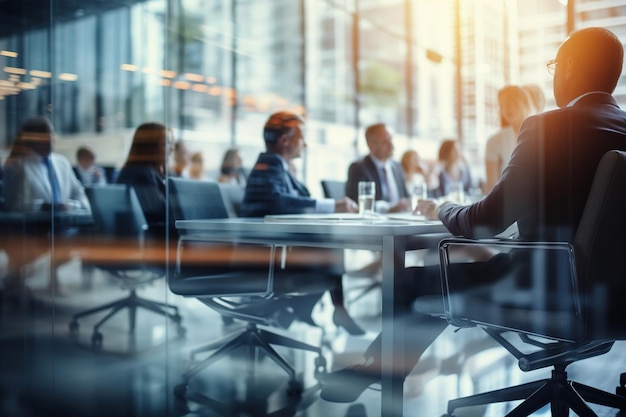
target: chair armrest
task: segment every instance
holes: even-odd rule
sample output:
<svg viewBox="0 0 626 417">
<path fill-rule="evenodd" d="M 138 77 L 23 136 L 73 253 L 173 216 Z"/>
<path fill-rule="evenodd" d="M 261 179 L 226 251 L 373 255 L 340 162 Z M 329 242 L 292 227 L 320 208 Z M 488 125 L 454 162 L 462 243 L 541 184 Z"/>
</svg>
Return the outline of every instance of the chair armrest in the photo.
<svg viewBox="0 0 626 417">
<path fill-rule="evenodd" d="M 561 329 L 558 324 L 580 319 L 581 313 L 573 246 L 567 242 L 542 242 L 507 239 L 470 239 L 459 237 L 445 238 L 440 242 L 439 250 L 444 310 L 445 316 L 449 323 L 457 327 L 488 326 L 551 337 L 566 338 L 573 333 L 568 329 Z"/>
<path fill-rule="evenodd" d="M 241 262 L 232 259 L 232 255 L 240 249 L 230 245 L 226 245 L 222 242 L 214 242 L 205 236 L 183 235 L 178 240 L 175 271 L 169 286 L 173 292 L 187 296 L 259 296 L 267 299 L 274 295 L 274 286 L 276 258 L 276 245 L 255 245 L 269 247 L 269 260 L 267 254 L 260 254 L 256 248 L 242 248 L 237 257 Z M 182 260 L 185 252 L 185 260 L 192 263 L 194 275 L 183 277 Z M 202 248 L 195 247 L 185 251 L 185 244 L 193 242 L 202 243 Z M 258 267 L 261 262 L 268 263 L 266 271 Z M 185 282 L 189 283 L 194 289 L 186 288 Z"/>
</svg>

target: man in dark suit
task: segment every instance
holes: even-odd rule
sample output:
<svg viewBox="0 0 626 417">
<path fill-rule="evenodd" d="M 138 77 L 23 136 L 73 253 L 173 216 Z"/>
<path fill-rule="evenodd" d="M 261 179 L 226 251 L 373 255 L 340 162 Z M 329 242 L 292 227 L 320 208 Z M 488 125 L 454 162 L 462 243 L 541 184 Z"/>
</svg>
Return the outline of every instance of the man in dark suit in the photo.
<svg viewBox="0 0 626 417">
<path fill-rule="evenodd" d="M 572 241 L 584 207 L 598 163 L 603 155 L 610 150 L 626 150 L 626 113 L 618 107 L 612 95 L 622 70 L 623 45 L 614 34 L 604 28 L 586 28 L 573 33 L 560 45 L 555 59 L 548 64 L 548 70 L 554 71 L 553 92 L 559 109 L 530 117 L 522 124 L 514 152 L 499 181 L 484 199 L 470 206 L 462 206 L 448 202 L 438 203 L 426 200 L 419 203 L 418 210 L 430 219 L 440 219 L 452 234 L 470 237 L 492 237 L 517 220 L 520 236 L 525 239 Z M 366 364 L 344 369 L 328 376 L 321 397 L 333 401 L 353 401 L 371 383 L 380 379 L 381 371 L 379 356 L 380 344 L 379 339 L 366 351 Z M 420 334 L 414 337 L 406 337 L 404 377 L 417 362 L 421 354 L 448 324 L 437 318 L 414 314 L 410 323 L 419 325 L 417 329 L 407 329 L 406 335 Z M 414 298 L 421 295 L 441 293 L 439 270 L 438 266 L 407 270 L 407 287 L 403 307 L 408 308 Z M 489 263 L 475 262 L 466 266 L 465 275 L 473 284 L 482 278 L 489 279 L 489 275 L 472 273 L 489 267 Z M 528 267 L 527 258 L 521 257 L 520 268 Z M 348 383 L 351 389 L 340 389 Z"/>
<path fill-rule="evenodd" d="M 363 181 L 374 181 L 376 186 L 376 201 L 375 205 L 376 211 L 380 213 L 410 211 L 410 206 L 404 173 L 400 164 L 392 160 L 393 150 L 392 136 L 385 124 L 381 123 L 369 126 L 364 133 L 370 153 L 362 159 L 351 164 L 348 171 L 348 178 L 346 184 L 346 195 L 354 200 L 358 200 L 358 182 Z"/>
<path fill-rule="evenodd" d="M 264 127 L 264 136 L 266 152 L 260 154 L 256 163 L 248 177 L 245 194 L 240 210 L 241 217 L 260 217 L 273 214 L 322 213 L 343 212 L 355 212 L 357 208 L 356 202 L 346 197 L 338 200 L 312 198 L 306 186 L 296 179 L 289 169 L 289 163 L 294 159 L 300 157 L 306 145 L 303 133 L 304 120 L 297 115 L 289 112 L 279 112 L 270 116 Z M 335 251 L 324 250 L 330 259 L 338 258 L 336 262 L 329 262 L 327 269 L 319 271 L 337 276 L 337 287 L 329 292 L 335 308 L 333 319 L 336 325 L 343 327 L 351 334 L 359 335 L 365 333 L 348 314 L 343 303 L 343 293 L 341 280 L 343 265 L 336 265 L 343 262 L 343 258 Z M 303 321 L 311 322 L 310 313 L 318 298 L 312 297 L 308 307 L 300 300 L 296 312 Z"/>
</svg>

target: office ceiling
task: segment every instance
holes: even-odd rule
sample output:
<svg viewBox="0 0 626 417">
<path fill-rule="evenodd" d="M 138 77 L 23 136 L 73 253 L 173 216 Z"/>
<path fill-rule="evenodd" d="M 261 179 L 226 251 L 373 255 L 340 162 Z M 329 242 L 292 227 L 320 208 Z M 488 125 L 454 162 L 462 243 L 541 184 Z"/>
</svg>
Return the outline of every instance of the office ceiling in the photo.
<svg viewBox="0 0 626 417">
<path fill-rule="evenodd" d="M 0 0 L 0 39 L 14 34 L 48 27 L 52 24 L 68 21 L 122 7 L 126 7 L 144 0 Z"/>
</svg>

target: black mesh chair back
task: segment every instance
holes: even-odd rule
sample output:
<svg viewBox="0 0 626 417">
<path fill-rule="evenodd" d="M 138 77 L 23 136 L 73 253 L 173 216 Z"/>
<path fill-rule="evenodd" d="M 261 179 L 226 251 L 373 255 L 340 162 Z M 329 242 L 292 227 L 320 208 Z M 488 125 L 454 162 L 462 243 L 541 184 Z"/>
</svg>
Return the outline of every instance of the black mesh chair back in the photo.
<svg viewBox="0 0 626 417">
<path fill-rule="evenodd" d="M 626 152 L 610 151 L 602 159 L 597 171 L 575 238 L 574 244 L 583 310 L 586 321 L 586 337 L 592 339 L 606 338 L 617 339 L 626 339 L 626 304 L 623 299 L 626 292 L 623 258 L 626 254 L 626 200 L 624 193 L 626 186 Z"/>
<path fill-rule="evenodd" d="M 229 218 L 229 215 L 218 183 L 213 182 L 192 180 L 172 177 L 168 179 L 168 189 L 170 196 L 170 204 L 172 211 L 172 215 L 176 221 L 182 219 L 188 220 Z"/>
<path fill-rule="evenodd" d="M 339 199 L 346 196 L 345 191 L 345 185 L 346 185 L 345 181 L 333 180 L 321 180 L 321 184 L 323 191 L 324 196 L 327 198 Z"/>
<path fill-rule="evenodd" d="M 147 230 L 147 223 L 140 204 L 135 192 L 133 188 L 120 184 L 110 184 L 112 185 L 87 187 L 85 191 L 90 202 L 95 224 L 99 233 L 108 236 L 117 236 L 121 237 L 140 236 Z"/>
</svg>

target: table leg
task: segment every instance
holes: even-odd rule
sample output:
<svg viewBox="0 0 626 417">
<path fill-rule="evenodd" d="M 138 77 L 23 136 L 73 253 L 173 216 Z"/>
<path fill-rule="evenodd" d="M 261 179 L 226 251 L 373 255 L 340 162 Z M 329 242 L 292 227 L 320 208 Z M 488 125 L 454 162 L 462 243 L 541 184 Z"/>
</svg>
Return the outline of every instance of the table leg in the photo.
<svg viewBox="0 0 626 417">
<path fill-rule="evenodd" d="M 405 236 L 384 236 L 382 254 L 382 346 L 382 383 L 381 416 L 402 417 L 403 411 L 404 353 L 405 312 L 398 306 L 397 300 L 399 295 L 399 278 L 404 270 L 406 241 Z"/>
</svg>

